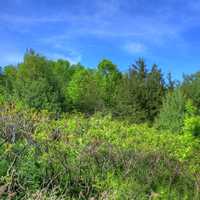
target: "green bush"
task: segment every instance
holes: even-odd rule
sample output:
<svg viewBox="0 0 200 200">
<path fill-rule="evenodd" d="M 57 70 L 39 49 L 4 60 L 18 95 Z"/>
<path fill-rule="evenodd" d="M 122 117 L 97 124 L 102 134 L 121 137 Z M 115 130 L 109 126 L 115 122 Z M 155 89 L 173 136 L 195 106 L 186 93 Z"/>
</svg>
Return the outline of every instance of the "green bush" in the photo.
<svg viewBox="0 0 200 200">
<path fill-rule="evenodd" d="M 197 108 L 194 106 L 193 105 L 191 101 L 188 101 L 186 105 L 186 110 L 187 112 L 185 116 L 184 123 L 184 131 L 191 134 L 195 136 L 200 136 L 200 117 L 197 113 Z"/>
<path fill-rule="evenodd" d="M 184 121 L 184 130 L 190 133 L 195 136 L 200 136 L 200 116 L 195 116 L 191 117 L 186 117 Z"/>
<path fill-rule="evenodd" d="M 162 130 L 170 130 L 171 132 L 178 133 L 182 132 L 183 125 L 184 123 L 184 119 L 185 109 L 186 99 L 180 89 L 178 89 L 173 92 L 174 93 L 169 93 L 166 97 L 163 103 L 163 105 L 157 118 L 155 122 L 155 127 Z"/>
<path fill-rule="evenodd" d="M 151 199 L 199 199 L 199 169 L 200 165 L 199 152 L 199 139 L 186 132 L 182 134 L 174 134 L 168 131 L 162 131 L 162 133 L 145 125 L 131 125 L 124 121 L 120 121 L 112 119 L 111 115 L 104 116 L 97 114 L 88 118 L 81 114 L 65 114 L 59 119 L 55 118 L 54 115 L 45 111 L 38 112 L 18 106 L 13 105 L 7 106 L 1 106 L 0 125 L 1 134 L 0 137 L 0 151 L 1 155 L 0 164 L 0 187 L 5 186 L 8 188 L 0 196 L 6 198 L 10 195 L 15 194 L 15 199 L 34 199 L 38 198 L 45 199 L 109 199 L 113 200 L 130 199 L 146 200 Z M 10 135 L 14 129 L 16 134 L 15 140 L 9 140 Z M 16 127 L 10 132 L 10 125 Z"/>
</svg>

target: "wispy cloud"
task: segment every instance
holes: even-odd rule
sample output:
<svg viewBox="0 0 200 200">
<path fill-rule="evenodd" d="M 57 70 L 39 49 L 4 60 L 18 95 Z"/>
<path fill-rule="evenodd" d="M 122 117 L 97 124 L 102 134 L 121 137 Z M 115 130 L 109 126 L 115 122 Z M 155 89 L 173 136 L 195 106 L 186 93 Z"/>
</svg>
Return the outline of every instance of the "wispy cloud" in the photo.
<svg viewBox="0 0 200 200">
<path fill-rule="evenodd" d="M 142 15 L 145 13 L 138 13 L 134 16 L 132 12 L 127 11 L 127 4 L 130 4 L 130 2 L 126 1 L 114 0 L 104 0 L 100 1 L 93 1 L 90 6 L 92 6 L 94 12 L 89 12 L 86 5 L 82 8 L 80 7 L 79 12 L 65 11 L 61 11 L 58 15 L 57 13 L 53 13 L 46 15 L 42 13 L 36 14 L 23 15 L 19 15 L 7 13 L 0 13 L 0 20 L 8 23 L 16 25 L 16 24 L 28 26 L 49 23 L 63 23 L 63 31 L 68 32 L 72 36 L 86 35 L 90 35 L 100 37 L 142 37 L 140 38 L 154 37 L 158 39 L 163 39 L 167 35 L 174 35 L 178 30 L 174 25 L 167 22 L 164 15 L 156 15 L 154 12 L 153 15 Z M 133 12 L 139 8 L 140 4 L 139 1 L 132 1 L 130 7 L 132 6 Z M 81 3 L 80 6 L 83 6 Z"/>
<path fill-rule="evenodd" d="M 15 31 L 19 32 L 23 30 L 29 30 L 32 36 L 32 40 L 40 42 L 45 47 L 50 47 L 51 51 L 55 50 L 56 54 L 65 57 L 80 61 L 82 56 L 79 48 L 74 47 L 71 43 L 81 38 L 99 38 L 105 41 L 121 41 L 116 44 L 120 49 L 123 45 L 123 49 L 130 54 L 141 53 L 145 52 L 152 46 L 164 46 L 170 42 L 176 41 L 184 44 L 188 42 L 184 38 L 183 33 L 194 26 L 200 26 L 200 3 L 194 0 L 189 1 L 183 0 L 179 0 L 175 1 L 171 0 L 161 2 L 155 7 L 155 3 L 143 0 L 108 0 L 94 1 L 82 0 L 76 5 L 74 10 L 68 7 L 68 5 L 74 2 L 67 1 L 61 5 L 59 11 L 53 8 L 47 12 L 44 10 L 30 12 L 0 12 L 0 24 L 6 24 L 8 29 L 15 27 Z M 39 27 L 40 34 L 34 30 L 35 26 Z M 15 0 L 15 2 L 21 3 L 26 0 Z M 59 7 L 59 2 L 65 2 L 63 1 L 55 1 L 57 6 Z M 72 57 L 69 52 L 75 52 Z M 50 30 L 46 31 L 46 27 L 50 27 Z M 84 45 L 80 42 L 79 43 L 79 47 Z"/>
<path fill-rule="evenodd" d="M 93 1 L 90 6 L 94 11 L 92 12 L 89 11 L 86 4 L 80 4 L 80 8 L 76 7 L 79 12 L 74 12 L 70 10 L 65 11 L 64 9 L 57 13 L 53 13 L 45 15 L 42 13 L 37 13 L 26 15 L 21 14 L 1 13 L 0 16 L 0 20 L 6 23 L 12 24 L 16 26 L 16 24 L 27 26 L 50 23 L 62 23 L 62 31 L 66 32 L 73 37 L 88 35 L 106 38 L 109 37 L 137 37 L 145 40 L 156 41 L 164 41 L 172 37 L 179 37 L 182 30 L 184 21 L 178 16 L 176 17 L 177 23 L 174 22 L 169 14 L 169 13 L 175 17 L 177 12 L 169 6 L 165 6 L 165 10 L 163 7 L 158 7 L 157 9 L 149 7 L 150 13 L 146 13 L 142 12 L 142 8 L 144 1 L 139 1 L 135 0 L 130 2 L 129 1 L 115 0 L 102 0 L 100 1 Z M 149 5 L 145 4 L 146 9 L 148 10 Z M 194 4 L 190 3 L 191 10 Z M 185 28 L 189 24 L 184 24 Z M 141 9 L 141 13 L 137 11 Z"/>
<path fill-rule="evenodd" d="M 48 52 L 45 54 L 47 58 L 55 60 L 62 59 L 67 60 L 72 64 L 76 64 L 80 62 L 82 58 L 80 54 L 76 53 L 78 54 L 75 53 L 67 54 L 68 55 L 64 54 L 55 52 L 51 53 L 52 52 Z"/>
<path fill-rule="evenodd" d="M 145 48 L 144 44 L 137 42 L 130 42 L 126 43 L 123 47 L 124 50 L 131 54 L 135 54 L 144 53 L 146 50 L 146 46 Z"/>
<path fill-rule="evenodd" d="M 58 59 L 65 59 L 69 61 L 73 64 L 80 62 L 81 62 L 82 58 L 80 51 L 73 46 L 71 39 L 67 34 L 60 34 L 62 35 L 47 36 L 49 37 L 40 38 L 36 40 L 37 43 L 46 46 L 47 50 L 49 46 L 49 50 L 46 51 L 46 54 L 49 58 L 57 60 Z"/>
<path fill-rule="evenodd" d="M 16 15 L 5 13 L 0 15 L 0 20 L 11 24 L 17 23 L 21 24 L 30 25 L 38 23 L 46 23 L 61 22 L 65 22 L 69 19 L 62 16 L 57 15 L 47 16 L 31 16 Z"/>
</svg>

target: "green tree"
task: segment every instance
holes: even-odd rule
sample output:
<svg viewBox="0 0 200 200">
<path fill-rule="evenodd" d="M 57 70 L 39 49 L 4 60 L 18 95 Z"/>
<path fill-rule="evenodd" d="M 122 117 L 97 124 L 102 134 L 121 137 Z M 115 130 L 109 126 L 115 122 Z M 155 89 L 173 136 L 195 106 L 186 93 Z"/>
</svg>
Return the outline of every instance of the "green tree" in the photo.
<svg viewBox="0 0 200 200">
<path fill-rule="evenodd" d="M 155 63 L 152 67 L 151 71 L 148 73 L 146 82 L 146 111 L 147 119 L 151 121 L 152 122 L 159 112 L 160 108 L 161 108 L 162 102 L 165 92 L 165 85 L 162 73 L 161 72 L 161 71 Z"/>
<path fill-rule="evenodd" d="M 52 63 L 53 76 L 55 80 L 55 81 L 57 84 L 57 86 L 60 90 L 60 100 L 62 103 L 62 110 L 65 111 L 70 111 L 71 108 L 69 102 L 70 101 L 68 96 L 67 93 L 67 88 L 75 70 L 75 66 L 71 66 L 70 62 L 67 62 L 69 61 L 58 59 L 60 60 L 54 61 Z"/>
<path fill-rule="evenodd" d="M 61 95 L 61 90 L 58 83 L 53 75 L 52 67 L 52 63 L 44 57 L 37 54 L 31 51 L 25 54 L 23 63 L 19 65 L 17 73 L 16 88 L 17 95 L 19 99 L 23 101 L 28 105 L 35 108 L 40 109 L 46 109 L 56 111 L 62 110 L 63 99 Z"/>
<path fill-rule="evenodd" d="M 167 75 L 167 88 L 168 92 L 171 92 L 172 93 L 176 87 L 177 85 L 177 83 L 174 79 L 173 81 L 172 75 L 173 74 L 169 73 Z"/>
<path fill-rule="evenodd" d="M 5 66 L 1 73 L 0 78 L 0 89 L 1 97 L 6 101 L 12 100 L 15 95 L 16 76 L 17 72 L 17 67 L 12 65 L 8 65 L 6 66 Z"/>
<path fill-rule="evenodd" d="M 113 108 L 116 102 L 115 103 L 115 98 L 117 91 L 117 86 L 121 80 L 121 74 L 118 70 L 116 65 L 111 62 L 110 60 L 104 59 L 98 64 L 97 73 L 97 79 L 99 83 L 98 85 L 100 86 L 101 90 L 102 100 L 103 98 L 106 107 L 112 109 Z"/>
<path fill-rule="evenodd" d="M 100 96 L 100 92 L 98 86 L 98 85 L 94 71 L 81 68 L 74 73 L 72 78 L 67 88 L 69 98 L 71 99 L 72 104 L 74 108 L 81 111 L 90 113 L 99 110 L 101 107 L 102 102 Z"/>
<path fill-rule="evenodd" d="M 137 63 L 133 64 L 129 70 L 128 74 L 126 77 L 127 80 L 126 83 L 121 90 L 126 92 L 126 95 L 122 93 L 122 95 L 129 99 L 128 101 L 127 108 L 126 110 L 132 108 L 132 116 L 133 122 L 139 123 L 144 122 L 152 122 L 157 114 L 158 114 L 160 108 L 162 104 L 162 99 L 164 95 L 165 86 L 164 83 L 163 76 L 160 69 L 158 69 L 157 65 L 153 65 L 151 70 L 149 72 L 147 69 L 144 59 L 140 58 L 135 62 Z"/>
<path fill-rule="evenodd" d="M 10 93 L 14 92 L 15 85 L 17 72 L 17 68 L 16 67 L 12 65 L 7 65 L 9 66 L 5 66 L 4 69 L 3 74 L 4 78 L 3 79 L 3 83 L 7 91 Z"/>
<path fill-rule="evenodd" d="M 196 107 L 193 104 L 192 100 L 188 100 L 186 103 L 186 113 L 184 119 L 184 132 L 192 134 L 194 136 L 200 136 L 200 116 L 198 115 L 198 111 Z"/>
<path fill-rule="evenodd" d="M 188 98 L 192 100 L 194 104 L 194 106 L 196 106 L 199 112 L 200 108 L 200 72 L 198 72 L 196 73 L 191 75 L 185 76 L 183 78 L 183 82 L 181 86 L 182 90 L 187 97 Z"/>
<path fill-rule="evenodd" d="M 136 101 L 133 101 L 132 89 L 130 80 L 128 76 L 128 74 L 124 74 L 121 80 L 117 86 L 117 94 L 115 97 L 115 102 L 116 102 L 115 106 L 113 110 L 113 115 L 122 119 L 126 119 L 129 121 L 134 122 L 134 123 L 138 121 L 137 108 Z"/>
<path fill-rule="evenodd" d="M 181 90 L 178 88 L 172 93 L 168 93 L 168 94 L 164 100 L 163 105 L 161 109 L 157 119 L 156 120 L 155 126 L 159 129 L 164 130 L 169 130 L 175 133 L 177 133 L 181 132 L 184 124 L 185 107 L 186 103 L 186 98 Z"/>
</svg>

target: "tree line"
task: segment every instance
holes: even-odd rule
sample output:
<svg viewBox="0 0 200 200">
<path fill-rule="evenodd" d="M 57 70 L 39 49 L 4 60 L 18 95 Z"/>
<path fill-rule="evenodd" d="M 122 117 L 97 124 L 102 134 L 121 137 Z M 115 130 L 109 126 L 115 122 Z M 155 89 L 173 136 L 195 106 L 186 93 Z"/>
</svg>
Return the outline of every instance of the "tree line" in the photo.
<svg viewBox="0 0 200 200">
<path fill-rule="evenodd" d="M 152 123 L 159 115 L 162 119 L 162 113 L 169 113 L 169 115 L 175 112 L 175 119 L 178 113 L 184 112 L 186 99 L 190 99 L 198 111 L 200 107 L 200 74 L 199 72 L 192 75 L 184 76 L 182 84 L 178 83 L 172 79 L 170 73 L 166 81 L 160 68 L 155 64 L 148 68 L 143 58 L 139 58 L 135 63 L 130 66 L 127 72 L 122 73 L 112 61 L 104 59 L 98 64 L 96 68 L 87 68 L 80 64 L 70 64 L 69 61 L 60 59 L 55 61 L 48 59 L 41 55 L 36 53 L 32 50 L 29 50 L 25 53 L 23 62 L 15 66 L 9 65 L 2 68 L 0 74 L 0 89 L 1 99 L 5 101 L 19 101 L 32 108 L 40 110 L 44 109 L 58 113 L 78 111 L 89 115 L 96 112 L 111 113 L 115 118 L 126 119 L 134 123 L 139 123 L 143 122 Z"/>
</svg>

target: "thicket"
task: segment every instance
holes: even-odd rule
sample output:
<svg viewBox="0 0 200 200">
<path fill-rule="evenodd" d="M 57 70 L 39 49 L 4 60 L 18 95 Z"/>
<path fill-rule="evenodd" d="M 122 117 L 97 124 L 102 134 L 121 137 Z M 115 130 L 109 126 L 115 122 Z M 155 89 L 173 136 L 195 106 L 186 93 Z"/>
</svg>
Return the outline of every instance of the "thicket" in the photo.
<svg viewBox="0 0 200 200">
<path fill-rule="evenodd" d="M 196 200 L 200 199 L 200 144 L 200 102 L 200 72 L 184 77 L 182 83 L 178 83 L 172 79 L 170 73 L 167 81 L 156 64 L 148 68 L 141 57 L 130 67 L 128 71 L 123 73 L 118 70 L 117 66 L 107 59 L 102 60 L 96 68 L 86 68 L 79 63 L 71 65 L 68 61 L 62 60 L 52 61 L 30 50 L 24 55 L 24 61 L 16 66 L 5 66 L 0 72 L 0 199 L 91 199 L 109 200 L 134 199 L 142 200 L 151 199 L 175 199 Z"/>
<path fill-rule="evenodd" d="M 146 125 L 131 125 L 127 122 L 114 119 L 109 115 L 103 116 L 99 113 L 89 117 L 79 113 L 73 114 L 64 114 L 60 119 L 56 119 L 55 114 L 45 111 L 39 112 L 32 109 L 26 108 L 22 105 L 11 104 L 1 106 L 0 125 L 0 178 L 0 199 L 12 198 L 18 199 L 109 199 L 115 200 L 120 199 L 188 199 L 199 200 L 200 176 L 199 139 L 193 135 L 189 128 L 181 134 L 175 134 L 168 131 L 159 131 Z"/>
</svg>

